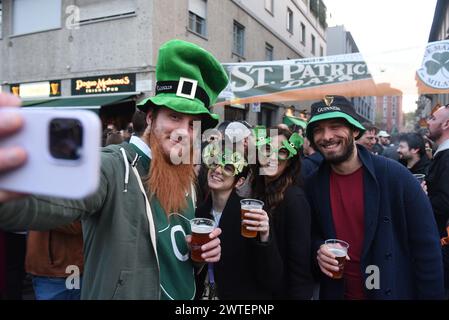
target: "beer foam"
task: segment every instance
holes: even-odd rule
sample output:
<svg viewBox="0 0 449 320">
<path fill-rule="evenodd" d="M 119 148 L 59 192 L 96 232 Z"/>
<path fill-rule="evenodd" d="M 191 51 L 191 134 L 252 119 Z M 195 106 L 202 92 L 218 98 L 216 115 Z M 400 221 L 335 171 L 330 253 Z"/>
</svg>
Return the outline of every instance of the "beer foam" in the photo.
<svg viewBox="0 0 449 320">
<path fill-rule="evenodd" d="M 214 229 L 214 226 L 208 225 L 192 225 L 191 228 L 192 232 L 199 234 L 207 234 L 211 233 Z"/>
<path fill-rule="evenodd" d="M 333 253 L 336 257 L 342 257 L 346 256 L 347 252 L 345 250 L 337 248 L 329 248 L 329 251 Z"/>
<path fill-rule="evenodd" d="M 261 209 L 261 206 L 259 205 L 243 205 L 242 204 L 241 209 L 245 210 L 260 209 Z"/>
</svg>

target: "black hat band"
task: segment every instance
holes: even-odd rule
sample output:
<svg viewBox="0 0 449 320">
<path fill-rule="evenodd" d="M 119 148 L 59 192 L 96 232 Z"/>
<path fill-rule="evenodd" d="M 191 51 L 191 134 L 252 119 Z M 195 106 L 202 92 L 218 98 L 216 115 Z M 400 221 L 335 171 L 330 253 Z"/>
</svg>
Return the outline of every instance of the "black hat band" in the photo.
<svg viewBox="0 0 449 320">
<path fill-rule="evenodd" d="M 208 96 L 205 90 L 198 86 L 197 85 L 197 81 L 185 78 L 181 78 L 180 81 L 160 81 L 156 82 L 156 95 L 160 93 L 174 93 L 178 96 L 190 99 L 192 100 L 196 98 L 203 102 L 206 108 L 208 109 L 210 101 Z"/>
</svg>

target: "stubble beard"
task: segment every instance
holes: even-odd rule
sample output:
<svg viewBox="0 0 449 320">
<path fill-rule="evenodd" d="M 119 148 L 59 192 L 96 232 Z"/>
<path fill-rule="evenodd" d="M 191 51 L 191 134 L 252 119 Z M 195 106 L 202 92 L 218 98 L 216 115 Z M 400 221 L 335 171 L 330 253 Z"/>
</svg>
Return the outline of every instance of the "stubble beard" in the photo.
<svg viewBox="0 0 449 320">
<path fill-rule="evenodd" d="M 344 146 L 344 150 L 342 154 L 338 155 L 326 155 L 323 151 L 322 153 L 326 161 L 330 163 L 330 164 L 337 165 L 342 163 L 348 160 L 352 155 L 355 147 L 354 138 L 350 137 L 346 146 Z"/>
</svg>

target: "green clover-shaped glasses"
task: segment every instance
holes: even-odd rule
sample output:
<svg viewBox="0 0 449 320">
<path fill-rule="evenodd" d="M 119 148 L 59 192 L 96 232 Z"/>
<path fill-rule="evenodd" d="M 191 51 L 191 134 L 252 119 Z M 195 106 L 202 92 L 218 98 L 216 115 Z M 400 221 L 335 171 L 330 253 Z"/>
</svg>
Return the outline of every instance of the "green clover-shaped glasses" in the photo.
<svg viewBox="0 0 449 320">
<path fill-rule="evenodd" d="M 293 157 L 298 154 L 300 148 L 303 144 L 304 140 L 298 133 L 293 133 L 288 140 L 284 140 L 279 148 L 274 148 L 271 143 L 267 143 L 259 146 L 259 155 L 266 158 L 270 157 L 273 153 L 277 153 L 278 160 L 287 160 Z"/>
<path fill-rule="evenodd" d="M 244 158 L 241 154 L 237 152 L 233 152 L 227 149 L 223 154 L 219 145 L 215 143 L 210 143 L 203 151 L 203 160 L 206 165 L 209 169 L 214 170 L 219 166 L 222 168 L 223 175 L 230 177 L 235 176 L 242 172 L 244 168 L 247 164 Z"/>
</svg>

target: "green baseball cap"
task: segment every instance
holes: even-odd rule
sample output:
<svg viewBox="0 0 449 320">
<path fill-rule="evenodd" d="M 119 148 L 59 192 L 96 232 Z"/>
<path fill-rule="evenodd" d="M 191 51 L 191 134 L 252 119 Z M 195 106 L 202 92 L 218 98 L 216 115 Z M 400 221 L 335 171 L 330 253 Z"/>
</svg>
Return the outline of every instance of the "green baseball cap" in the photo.
<svg viewBox="0 0 449 320">
<path fill-rule="evenodd" d="M 192 43 L 180 40 L 171 40 L 160 46 L 156 70 L 156 83 L 155 96 L 147 98 L 138 103 L 137 107 L 143 112 L 147 112 L 150 107 L 159 106 L 164 106 L 178 112 L 188 114 L 202 116 L 202 130 L 214 127 L 218 124 L 219 116 L 210 112 L 209 107 L 215 103 L 217 98 L 220 93 L 228 84 L 228 77 L 220 62 L 210 53 L 204 49 Z"/>
<path fill-rule="evenodd" d="M 326 96 L 323 100 L 313 103 L 311 107 L 311 116 L 308 122 L 306 133 L 307 138 L 311 141 L 313 141 L 313 128 L 319 121 L 337 118 L 341 118 L 345 120 L 352 126 L 359 130 L 360 132 L 356 139 L 360 138 L 365 131 L 365 129 L 362 124 L 358 121 L 358 117 L 352 104 L 349 100 L 342 96 Z"/>
</svg>

